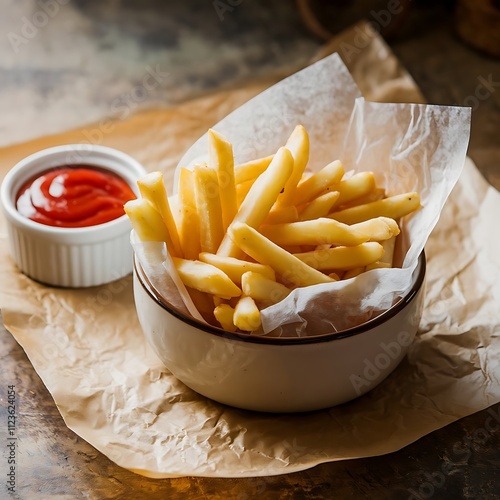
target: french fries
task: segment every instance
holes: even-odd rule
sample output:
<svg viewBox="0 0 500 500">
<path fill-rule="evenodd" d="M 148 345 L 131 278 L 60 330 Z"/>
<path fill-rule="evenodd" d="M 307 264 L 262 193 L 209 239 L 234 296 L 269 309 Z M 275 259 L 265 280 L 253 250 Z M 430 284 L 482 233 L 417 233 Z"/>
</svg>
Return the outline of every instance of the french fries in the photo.
<svg viewBox="0 0 500 500">
<path fill-rule="evenodd" d="M 288 140 L 285 146 L 291 153 L 293 158 L 293 169 L 287 180 L 278 202 L 283 205 L 292 205 L 294 200 L 298 184 L 302 177 L 309 158 L 309 139 L 306 129 L 301 125 L 297 125 Z"/>
<path fill-rule="evenodd" d="M 151 172 L 137 182 L 142 197 L 150 202 L 153 207 L 159 212 L 164 222 L 168 232 L 166 239 L 167 246 L 172 255 L 182 257 L 182 252 L 179 237 L 168 199 L 165 186 L 163 180 L 163 174 L 160 172 Z"/>
<path fill-rule="evenodd" d="M 216 171 L 219 185 L 223 227 L 225 232 L 236 214 L 237 208 L 236 187 L 234 169 L 234 160 L 232 146 L 228 140 L 218 133 L 210 129 L 208 132 L 209 148 L 209 166 Z"/>
<path fill-rule="evenodd" d="M 200 242 L 201 250 L 205 252 L 215 252 L 222 240 L 224 233 L 220 193 L 217 172 L 206 165 L 198 165 L 194 167 L 194 182 L 198 217 L 200 232 Z"/>
<path fill-rule="evenodd" d="M 281 246 L 296 245 L 319 245 L 323 244 L 353 246 L 358 245 L 370 239 L 370 235 L 368 230 L 363 231 L 363 226 L 360 231 L 353 227 L 339 222 L 333 219 L 325 218 L 318 218 L 320 219 L 299 222 L 270 225 L 262 225 L 259 230 L 260 233 L 275 243 Z M 388 228 L 383 223 L 384 228 Z"/>
<path fill-rule="evenodd" d="M 372 172 L 359 172 L 351 177 L 340 182 L 336 188 L 339 192 L 338 205 L 343 205 L 367 195 L 373 192 L 375 188 L 375 180 Z"/>
<path fill-rule="evenodd" d="M 237 327 L 234 323 L 234 308 L 226 303 L 221 303 L 215 307 L 214 312 L 214 316 L 215 318 L 224 330 L 232 332 L 236 331 Z"/>
<path fill-rule="evenodd" d="M 348 224 L 355 224 L 376 217 L 384 216 L 389 218 L 398 219 L 407 215 L 416 210 L 420 205 L 420 198 L 417 192 L 411 192 L 393 196 L 361 205 L 349 208 L 330 214 L 330 217 L 338 221 Z"/>
<path fill-rule="evenodd" d="M 352 247 L 339 246 L 326 249 L 322 249 L 296 254 L 293 256 L 311 267 L 318 270 L 346 270 L 366 266 L 379 260 L 383 255 L 384 251 L 382 245 L 376 242 L 368 242 Z"/>
<path fill-rule="evenodd" d="M 125 204 L 124 209 L 130 220 L 133 228 L 141 240 L 146 241 L 151 241 L 166 242 L 168 248 L 168 243 L 171 239 L 166 226 L 160 214 L 150 202 L 143 198 L 139 198 L 130 201 Z"/>
<path fill-rule="evenodd" d="M 231 225 L 238 222 L 247 224 L 252 227 L 259 227 L 269 213 L 293 171 L 294 160 L 290 152 L 285 148 L 280 148 L 272 160 L 265 172 L 260 175 L 250 189 L 239 209 Z M 220 255 L 237 257 L 242 255 L 242 253 L 235 244 L 229 235 L 230 231 L 228 229 L 217 252 Z"/>
<path fill-rule="evenodd" d="M 239 286 L 241 285 L 242 276 L 246 273 L 251 271 L 252 272 L 268 278 L 270 280 L 274 281 L 276 278 L 275 272 L 272 267 L 253 262 L 245 261 L 230 257 L 224 257 L 219 255 L 207 253 L 200 253 L 199 256 L 200 261 L 213 265 L 225 273 L 233 282 Z"/>
<path fill-rule="evenodd" d="M 174 257 L 173 260 L 174 265 L 181 279 L 186 286 L 193 288 L 202 292 L 209 293 L 217 297 L 228 299 L 241 296 L 241 289 L 236 285 L 231 280 L 226 274 L 210 264 L 199 261 L 188 260 Z"/>
<path fill-rule="evenodd" d="M 313 200 L 303 208 L 300 213 L 300 220 L 304 221 L 307 220 L 312 220 L 327 216 L 330 211 L 337 201 L 340 193 L 337 191 L 330 191 L 326 193 L 319 196 Z"/>
<path fill-rule="evenodd" d="M 250 297 L 256 301 L 264 303 L 267 305 L 277 303 L 284 299 L 291 291 L 289 288 L 257 272 L 249 271 L 242 275 L 241 281 L 242 285 L 242 290 L 245 295 Z"/>
<path fill-rule="evenodd" d="M 273 224 L 289 222 L 297 222 L 299 219 L 298 209 L 294 206 L 285 206 L 283 207 L 276 207 L 271 210 L 266 218 L 263 223 L 266 224 Z"/>
<path fill-rule="evenodd" d="M 179 230 L 179 237 L 183 255 L 186 259 L 196 260 L 201 250 L 200 227 L 200 223 L 197 210 L 196 198 L 194 188 L 194 172 L 185 168 L 181 168 L 179 178 L 179 193 L 180 215 L 181 220 Z"/>
<path fill-rule="evenodd" d="M 259 329 L 261 326 L 260 312 L 252 297 L 244 296 L 239 300 L 234 309 L 233 322 L 236 328 L 245 331 L 254 331 Z"/>
<path fill-rule="evenodd" d="M 242 184 L 246 182 L 253 182 L 261 174 L 265 171 L 273 159 L 273 155 L 261 158 L 237 165 L 234 172 L 235 182 L 237 185 Z"/>
<path fill-rule="evenodd" d="M 297 125 L 284 146 L 273 155 L 249 161 L 235 166 L 232 145 L 227 138 L 212 130 L 208 132 L 208 164 L 197 165 L 191 170 L 181 167 L 177 200 L 170 205 L 160 172 L 149 174 L 138 182 L 142 198 L 128 202 L 125 209 L 140 240 L 165 242 L 178 274 L 196 306 L 206 321 L 231 332 L 249 332 L 261 329 L 260 310 L 280 302 L 297 288 L 355 278 L 370 270 L 392 267 L 400 219 L 420 208 L 419 193 L 411 192 L 386 197 L 384 188 L 377 186 L 373 172 L 359 172 L 344 179 L 344 164 L 336 159 L 314 174 L 306 170 L 309 156 L 309 138 L 304 127 Z M 170 207 L 176 208 L 174 220 Z"/>
<path fill-rule="evenodd" d="M 352 229 L 368 236 L 371 241 L 385 241 L 399 234 L 400 230 L 398 225 L 394 219 L 387 217 L 380 216 L 348 226 Z"/>
<path fill-rule="evenodd" d="M 255 229 L 241 222 L 236 222 L 230 226 L 228 233 L 235 244 L 248 255 L 260 263 L 269 265 L 288 282 L 292 283 L 296 286 L 305 286 L 331 282 L 334 281 L 326 275 L 316 270 L 268 239 Z"/>
<path fill-rule="evenodd" d="M 317 173 L 309 177 L 297 186 L 294 199 L 294 205 L 300 205 L 310 201 L 315 198 L 326 190 L 331 186 L 339 182 L 345 172 L 342 163 L 338 160 L 337 160 L 327 165 Z"/>
</svg>

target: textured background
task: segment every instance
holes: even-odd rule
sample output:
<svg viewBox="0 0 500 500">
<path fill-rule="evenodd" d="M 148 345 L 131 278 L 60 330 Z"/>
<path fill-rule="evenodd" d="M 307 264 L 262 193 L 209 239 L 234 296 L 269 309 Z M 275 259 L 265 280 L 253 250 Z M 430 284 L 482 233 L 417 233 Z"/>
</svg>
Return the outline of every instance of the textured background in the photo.
<svg viewBox="0 0 500 500">
<path fill-rule="evenodd" d="M 197 96 L 274 74 L 280 75 L 306 63 L 323 44 L 308 28 L 293 1 L 273 2 L 242 0 L 165 2 L 158 0 L 130 1 L 0 0 L 0 146 L 82 125 L 109 115 L 124 118 L 139 108 L 166 106 Z M 396 453 L 387 456 L 321 465 L 301 473 L 268 478 L 226 479 L 183 478 L 159 481 L 144 479 L 116 466 L 66 428 L 51 398 L 20 347 L 4 329 L 0 327 L 0 439 L 3 444 L 6 427 L 6 385 L 16 384 L 19 416 L 18 447 L 24 466 L 17 471 L 19 499 L 126 498 L 252 499 L 407 498 L 500 498 L 499 462 L 500 426 L 486 434 L 484 429 L 491 416 L 500 422 L 500 406 L 481 412 L 441 429 Z M 430 103 L 473 106 L 472 134 L 469 152 L 483 173 L 496 187 L 500 187 L 500 145 L 497 138 L 500 119 L 500 61 L 469 47 L 455 36 L 451 2 L 412 1 L 409 16 L 394 17 L 385 30 L 391 47 L 415 79 Z M 375 22 L 390 2 L 365 0 L 342 2 L 310 2 L 324 26 L 333 33 L 364 17 Z M 144 77 L 156 68 L 157 84 L 145 90 Z M 0 464 L 1 478 L 5 477 L 5 449 Z M 7 498 L 3 478 L 0 484 L 0 498 Z"/>
</svg>

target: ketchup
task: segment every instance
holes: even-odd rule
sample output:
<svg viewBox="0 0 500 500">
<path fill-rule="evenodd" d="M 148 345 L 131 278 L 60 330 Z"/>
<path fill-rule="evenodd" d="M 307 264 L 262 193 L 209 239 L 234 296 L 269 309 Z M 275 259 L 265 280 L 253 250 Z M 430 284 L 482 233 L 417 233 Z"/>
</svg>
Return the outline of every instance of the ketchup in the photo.
<svg viewBox="0 0 500 500">
<path fill-rule="evenodd" d="M 16 200 L 16 207 L 20 214 L 36 222 L 51 226 L 66 227 L 85 227 L 101 224 L 116 219 L 124 214 L 123 204 L 136 197 L 129 185 L 120 177 L 112 172 L 85 165 L 75 165 L 70 167 L 65 166 L 48 170 L 26 182 L 18 192 Z"/>
</svg>

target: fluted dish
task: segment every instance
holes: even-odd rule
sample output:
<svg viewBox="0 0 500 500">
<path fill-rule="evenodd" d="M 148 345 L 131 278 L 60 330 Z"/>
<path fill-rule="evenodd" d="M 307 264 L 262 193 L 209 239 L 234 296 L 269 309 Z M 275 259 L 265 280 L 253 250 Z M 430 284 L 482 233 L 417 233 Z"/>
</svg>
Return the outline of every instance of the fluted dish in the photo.
<svg viewBox="0 0 500 500">
<path fill-rule="evenodd" d="M 104 223 L 86 227 L 71 228 L 51 226 L 35 222 L 20 214 L 16 208 L 16 196 L 23 184 L 36 175 L 55 167 L 77 165 L 86 165 L 110 171 L 123 178 L 137 196 L 138 192 L 136 181 L 146 173 L 141 164 L 127 154 L 112 148 L 87 144 L 75 144 L 49 148 L 33 154 L 23 159 L 10 170 L 2 183 L 0 193 L 3 211 L 6 219 L 11 253 L 14 260 L 21 271 L 30 277 L 45 284 L 66 287 L 88 287 L 104 284 L 120 278 L 132 272 L 133 262 L 133 254 L 129 240 L 131 225 L 126 215 Z"/>
</svg>

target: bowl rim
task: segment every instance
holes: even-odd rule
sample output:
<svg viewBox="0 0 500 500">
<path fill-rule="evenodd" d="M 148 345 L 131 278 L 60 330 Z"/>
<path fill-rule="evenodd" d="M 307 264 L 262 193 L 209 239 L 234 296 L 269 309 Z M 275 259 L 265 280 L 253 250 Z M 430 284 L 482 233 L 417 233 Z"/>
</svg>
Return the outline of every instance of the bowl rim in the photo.
<svg viewBox="0 0 500 500">
<path fill-rule="evenodd" d="M 120 231 L 129 230 L 129 222 L 126 214 L 106 222 L 89 226 L 77 227 L 62 227 L 43 224 L 32 220 L 20 214 L 17 209 L 15 203 L 16 191 L 14 187 L 18 181 L 26 176 L 26 180 L 43 172 L 57 167 L 49 164 L 56 158 L 73 154 L 94 155 L 89 160 L 84 157 L 75 162 L 60 160 L 71 168 L 80 165 L 102 169 L 112 172 L 119 176 L 130 186 L 137 197 L 139 193 L 136 183 L 132 182 L 133 177 L 137 177 L 146 173 L 145 169 L 135 158 L 120 150 L 107 146 L 81 143 L 77 144 L 66 144 L 42 149 L 22 158 L 9 170 L 1 182 L 0 193 L 1 203 L 5 217 L 19 227 L 36 234 L 50 235 L 54 237 L 61 236 L 67 238 L 74 236 L 84 237 L 90 234 L 100 234 L 109 238 L 110 230 Z M 124 168 L 121 173 L 117 169 L 105 164 L 108 160 L 115 160 Z M 43 162 L 50 163 L 43 166 Z"/>
<path fill-rule="evenodd" d="M 187 315 L 168 304 L 146 277 L 135 253 L 133 263 L 135 276 L 148 295 L 161 307 L 178 319 L 206 333 L 236 341 L 274 345 L 296 345 L 313 344 L 338 340 L 358 335 L 379 326 L 396 315 L 413 301 L 422 287 L 426 272 L 426 258 L 425 253 L 423 249 L 418 258 L 417 276 L 410 290 L 394 305 L 374 318 L 360 325 L 340 331 L 322 335 L 302 337 L 270 337 L 263 335 L 248 335 L 243 333 L 231 332 L 222 329 L 199 321 L 192 317 Z"/>
</svg>

